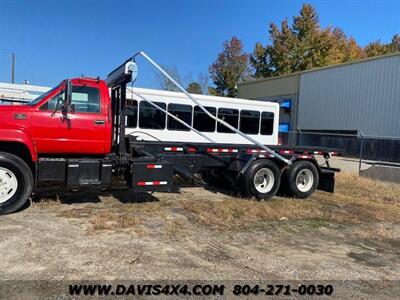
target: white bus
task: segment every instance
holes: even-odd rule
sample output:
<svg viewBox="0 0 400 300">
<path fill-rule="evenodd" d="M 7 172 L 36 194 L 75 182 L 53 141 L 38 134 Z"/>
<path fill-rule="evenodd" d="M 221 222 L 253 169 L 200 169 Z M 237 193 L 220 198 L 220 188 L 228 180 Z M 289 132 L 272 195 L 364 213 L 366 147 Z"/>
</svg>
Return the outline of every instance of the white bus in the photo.
<svg viewBox="0 0 400 300">
<path fill-rule="evenodd" d="M 184 121 L 217 143 L 226 144 L 249 144 L 248 140 L 235 133 L 206 114 L 182 93 L 140 88 L 127 89 L 126 102 L 126 134 L 135 137 L 139 141 L 187 142 L 192 143 L 209 143 L 210 141 L 177 121 L 162 111 L 136 96 L 135 94 L 143 95 L 144 98 L 153 102 L 160 107 Z M 191 95 L 202 104 L 209 112 L 265 145 L 278 145 L 279 110 L 279 104 L 270 102 L 202 95 Z"/>
</svg>

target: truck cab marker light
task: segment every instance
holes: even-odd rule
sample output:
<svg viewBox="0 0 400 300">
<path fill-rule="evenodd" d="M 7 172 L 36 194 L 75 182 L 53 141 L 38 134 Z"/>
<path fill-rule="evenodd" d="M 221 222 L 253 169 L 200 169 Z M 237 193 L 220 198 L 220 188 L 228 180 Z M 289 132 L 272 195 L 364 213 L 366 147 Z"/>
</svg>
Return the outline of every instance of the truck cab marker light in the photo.
<svg viewBox="0 0 400 300">
<path fill-rule="evenodd" d="M 141 186 L 146 186 L 157 185 L 155 186 L 160 185 L 166 185 L 169 183 L 166 181 L 141 181 L 136 183 L 138 184 L 136 185 Z"/>
</svg>

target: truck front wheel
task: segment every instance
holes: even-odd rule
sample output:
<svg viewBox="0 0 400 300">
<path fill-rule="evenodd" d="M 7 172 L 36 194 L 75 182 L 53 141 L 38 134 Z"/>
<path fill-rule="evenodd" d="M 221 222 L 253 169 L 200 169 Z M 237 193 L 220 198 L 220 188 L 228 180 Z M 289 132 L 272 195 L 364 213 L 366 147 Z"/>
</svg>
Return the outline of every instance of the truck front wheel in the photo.
<svg viewBox="0 0 400 300">
<path fill-rule="evenodd" d="M 0 214 L 8 214 L 16 211 L 24 205 L 32 192 L 34 181 L 31 169 L 29 167 L 22 159 L 10 153 L 0 152 Z"/>
</svg>

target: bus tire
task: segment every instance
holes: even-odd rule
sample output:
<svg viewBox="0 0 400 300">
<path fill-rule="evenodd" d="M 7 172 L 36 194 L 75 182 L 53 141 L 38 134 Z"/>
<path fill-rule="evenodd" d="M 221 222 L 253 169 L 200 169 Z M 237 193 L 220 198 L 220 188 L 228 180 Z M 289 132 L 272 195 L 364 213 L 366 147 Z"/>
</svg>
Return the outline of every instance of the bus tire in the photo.
<svg viewBox="0 0 400 300">
<path fill-rule="evenodd" d="M 246 191 L 248 196 L 253 196 L 259 201 L 271 199 L 276 194 L 278 190 L 280 185 L 280 181 L 281 173 L 279 169 L 276 164 L 272 161 L 268 160 L 264 160 L 260 161 L 255 161 L 246 172 L 244 176 L 244 183 Z"/>
<path fill-rule="evenodd" d="M 302 199 L 309 197 L 316 189 L 318 185 L 319 178 L 319 174 L 317 169 L 314 164 L 308 161 L 298 161 L 293 163 L 291 167 L 285 171 L 284 175 L 283 175 L 288 194 L 291 196 Z"/>
<path fill-rule="evenodd" d="M 22 207 L 27 201 L 33 190 L 34 180 L 32 172 L 28 165 L 20 158 L 12 154 L 4 152 L 0 152 L 0 215 L 13 213 Z"/>
</svg>

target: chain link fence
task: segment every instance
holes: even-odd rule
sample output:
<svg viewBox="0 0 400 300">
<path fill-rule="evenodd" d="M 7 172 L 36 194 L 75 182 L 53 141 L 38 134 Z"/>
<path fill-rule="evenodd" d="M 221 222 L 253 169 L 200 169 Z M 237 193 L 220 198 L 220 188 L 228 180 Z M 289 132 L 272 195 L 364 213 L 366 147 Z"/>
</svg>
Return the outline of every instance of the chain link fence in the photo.
<svg viewBox="0 0 400 300">
<path fill-rule="evenodd" d="M 373 165 L 387 165 L 400 167 L 400 137 L 370 136 L 364 135 L 361 131 L 350 133 L 339 132 L 341 133 L 306 131 L 302 131 L 298 130 L 280 134 L 280 143 L 289 145 L 310 146 L 333 148 L 340 149 L 344 157 L 347 158 L 358 159 L 360 172 L 362 164 L 367 163 Z"/>
</svg>

